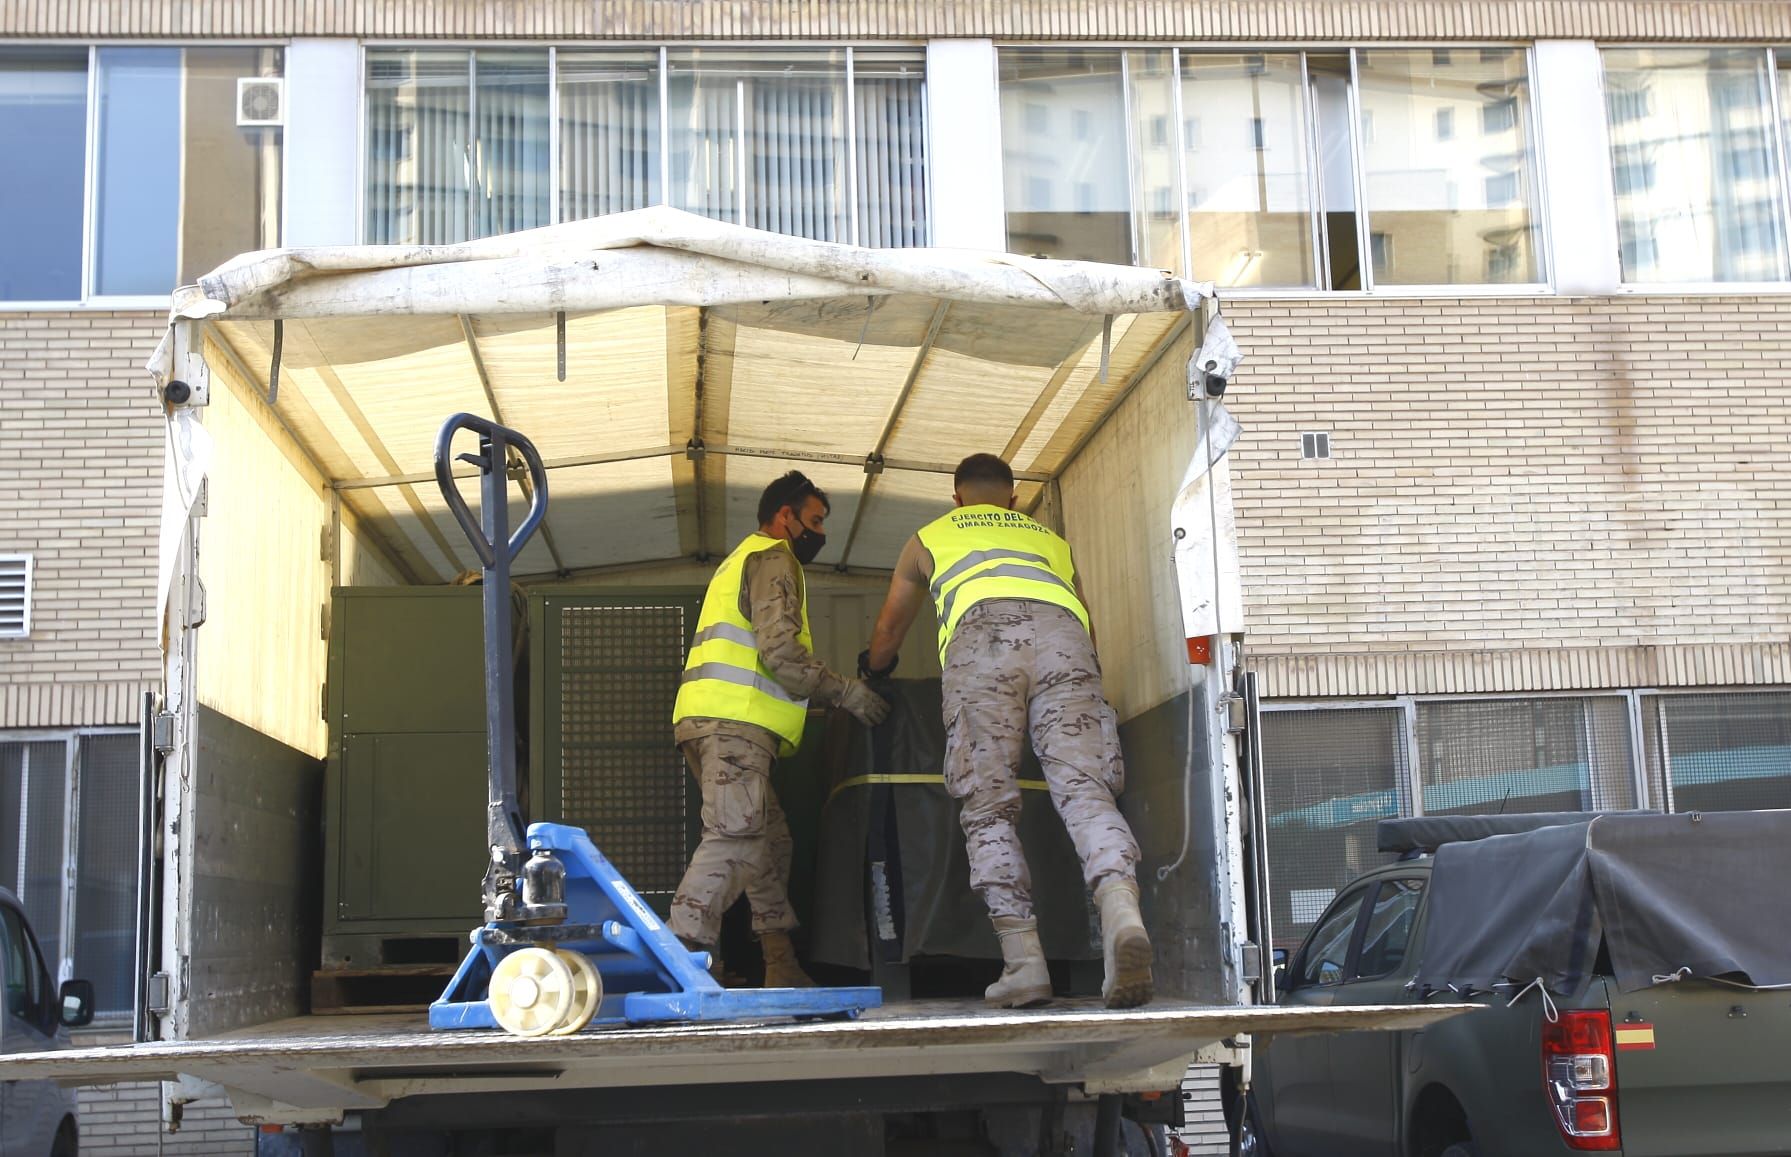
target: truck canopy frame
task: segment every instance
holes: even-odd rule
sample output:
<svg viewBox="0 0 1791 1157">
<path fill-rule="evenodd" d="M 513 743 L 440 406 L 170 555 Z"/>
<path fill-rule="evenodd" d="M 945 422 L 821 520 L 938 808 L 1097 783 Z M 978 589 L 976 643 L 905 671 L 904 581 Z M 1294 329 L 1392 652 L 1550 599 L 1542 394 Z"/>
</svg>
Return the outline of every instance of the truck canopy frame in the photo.
<svg viewBox="0 0 1791 1157">
<path fill-rule="evenodd" d="M 161 385 L 199 373 L 223 374 L 262 399 L 407 582 L 441 583 L 477 566 L 431 482 L 430 453 L 442 419 L 455 411 L 481 415 L 527 432 L 547 460 L 552 500 L 546 531 L 517 560 L 518 576 L 568 575 L 718 556 L 754 526 L 758 492 L 783 470 L 800 467 L 833 496 L 830 543 L 818 562 L 842 568 L 889 569 L 908 534 L 944 505 L 954 464 L 969 451 L 1001 452 L 1021 476 L 1021 507 L 1031 510 L 1129 389 L 1198 318 L 1213 288 L 1152 270 L 954 250 L 877 250 L 785 237 L 658 207 L 455 245 L 285 249 L 242 255 L 175 295 L 170 330 L 149 366 Z"/>
</svg>

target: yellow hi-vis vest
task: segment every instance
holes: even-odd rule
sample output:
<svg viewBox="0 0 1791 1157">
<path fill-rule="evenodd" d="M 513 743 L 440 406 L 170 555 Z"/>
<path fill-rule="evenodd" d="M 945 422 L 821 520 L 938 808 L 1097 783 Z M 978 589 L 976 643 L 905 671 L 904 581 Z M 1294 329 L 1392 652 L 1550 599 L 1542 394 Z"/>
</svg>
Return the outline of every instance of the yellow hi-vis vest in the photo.
<svg viewBox="0 0 1791 1157">
<path fill-rule="evenodd" d="M 989 599 L 1027 599 L 1069 609 L 1087 628 L 1089 615 L 1074 589 L 1075 573 L 1068 544 L 1060 537 L 1024 514 L 992 505 L 962 506 L 919 530 L 918 537 L 933 559 L 933 575 L 930 587 L 938 619 L 941 660 L 958 623 L 972 606 Z"/>
<path fill-rule="evenodd" d="M 751 622 L 741 607 L 745 563 L 751 556 L 772 549 L 790 550 L 787 542 L 756 532 L 745 539 L 721 564 L 707 589 L 674 708 L 673 725 L 687 718 L 715 718 L 755 724 L 780 737 L 780 756 L 793 754 L 801 741 L 807 714 L 807 699 L 796 699 L 777 682 L 760 660 Z M 813 651 L 802 570 L 797 566 L 802 623 L 798 639 L 804 648 Z"/>
</svg>

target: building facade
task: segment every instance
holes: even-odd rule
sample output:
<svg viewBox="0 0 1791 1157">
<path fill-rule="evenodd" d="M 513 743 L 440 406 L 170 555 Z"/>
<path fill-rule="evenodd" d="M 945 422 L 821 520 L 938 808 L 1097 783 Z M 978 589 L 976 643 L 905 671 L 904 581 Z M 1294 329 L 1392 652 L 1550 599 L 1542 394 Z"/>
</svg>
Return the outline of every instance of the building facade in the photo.
<svg viewBox="0 0 1791 1157">
<path fill-rule="evenodd" d="M 1791 136 L 1791 6 L 1773 2 L 1262 0 L 1222 4 L 744 0 L 728 4 L 360 0 L 117 4 L 45 0 L 0 7 L 0 148 L 33 162 L 0 169 L 0 361 L 10 384 L 0 430 L 0 883 L 18 889 L 61 972 L 100 979 L 104 1010 L 128 1012 L 139 724 L 160 669 L 154 592 L 163 418 L 141 367 L 165 320 L 166 294 L 237 252 L 276 244 L 443 243 L 661 203 L 784 233 L 872 246 L 943 245 L 1142 264 L 1213 282 L 1248 358 L 1228 401 L 1246 431 L 1231 457 L 1251 655 L 1262 693 L 1278 938 L 1296 939 L 1349 874 L 1374 862 L 1373 820 L 1418 811 L 1791 806 Z M 1181 459 L 1144 453 L 1106 511 L 1067 510 L 1064 519 L 1166 521 Z M 1104 647 L 1147 644 L 1160 616 L 1098 603 Z M 1109 689 L 1123 717 L 1156 700 L 1119 682 Z"/>
</svg>

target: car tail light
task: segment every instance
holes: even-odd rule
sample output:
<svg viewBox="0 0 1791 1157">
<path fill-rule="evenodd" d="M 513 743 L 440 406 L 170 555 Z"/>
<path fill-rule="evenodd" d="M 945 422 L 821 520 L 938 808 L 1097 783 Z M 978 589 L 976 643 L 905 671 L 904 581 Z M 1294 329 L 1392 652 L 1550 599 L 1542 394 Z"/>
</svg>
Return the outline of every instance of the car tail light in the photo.
<svg viewBox="0 0 1791 1157">
<path fill-rule="evenodd" d="M 1570 1149 L 1586 1151 L 1615 1150 L 1621 1148 L 1612 1028 L 1608 1011 L 1561 1011 L 1557 1020 L 1543 1024 L 1542 1043 L 1544 1088 L 1564 1140 Z"/>
</svg>

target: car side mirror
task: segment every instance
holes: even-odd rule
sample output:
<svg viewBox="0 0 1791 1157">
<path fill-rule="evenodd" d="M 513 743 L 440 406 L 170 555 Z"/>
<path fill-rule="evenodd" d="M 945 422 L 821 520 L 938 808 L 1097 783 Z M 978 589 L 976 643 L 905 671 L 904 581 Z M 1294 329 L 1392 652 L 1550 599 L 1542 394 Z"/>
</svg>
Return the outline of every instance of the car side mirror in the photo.
<svg viewBox="0 0 1791 1157">
<path fill-rule="evenodd" d="M 1272 957 L 1272 970 L 1274 978 L 1274 985 L 1277 992 L 1284 993 L 1291 990 L 1291 975 L 1288 969 L 1289 953 L 1287 948 L 1273 948 Z"/>
<path fill-rule="evenodd" d="M 60 1020 L 62 1025 L 71 1028 L 81 1028 L 91 1024 L 94 1016 L 95 990 L 91 981 L 78 979 L 63 982 L 60 988 Z"/>
</svg>

